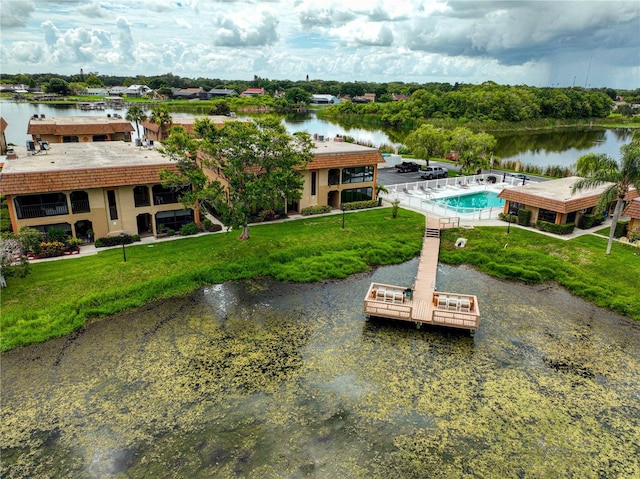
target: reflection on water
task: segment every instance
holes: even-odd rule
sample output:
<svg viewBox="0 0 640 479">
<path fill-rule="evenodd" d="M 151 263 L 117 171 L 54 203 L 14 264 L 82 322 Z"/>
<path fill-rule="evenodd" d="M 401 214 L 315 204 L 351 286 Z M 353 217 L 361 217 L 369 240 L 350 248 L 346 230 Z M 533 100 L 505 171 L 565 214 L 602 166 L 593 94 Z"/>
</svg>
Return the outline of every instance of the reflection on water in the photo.
<svg viewBox="0 0 640 479">
<path fill-rule="evenodd" d="M 483 317 L 479 330 L 473 337 L 464 331 L 424 328 L 378 320 L 364 321 L 361 302 L 371 281 L 402 285 L 416 274 L 417 260 L 339 281 L 304 285 L 259 280 L 208 287 L 189 296 L 150 304 L 142 309 L 92 324 L 75 335 L 5 353 L 2 362 L 2 476 L 10 478 L 177 477 L 227 478 L 326 477 L 354 478 L 497 477 L 638 477 L 640 473 L 637 456 L 640 434 L 640 325 L 589 305 L 552 285 L 531 287 L 498 281 L 466 268 L 439 267 L 438 290 L 465 290 L 478 295 Z"/>
</svg>

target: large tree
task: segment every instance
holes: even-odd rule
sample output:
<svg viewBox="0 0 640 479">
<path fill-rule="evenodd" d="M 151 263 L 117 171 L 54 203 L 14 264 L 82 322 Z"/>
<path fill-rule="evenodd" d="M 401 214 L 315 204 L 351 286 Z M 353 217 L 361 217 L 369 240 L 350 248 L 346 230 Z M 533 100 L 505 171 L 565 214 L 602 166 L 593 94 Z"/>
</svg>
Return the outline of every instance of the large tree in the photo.
<svg viewBox="0 0 640 479">
<path fill-rule="evenodd" d="M 430 157 L 441 157 L 445 155 L 443 150 L 447 136 L 441 128 L 437 128 L 430 124 L 424 124 L 412 132 L 406 137 L 404 142 L 415 156 L 425 159 L 428 166 Z"/>
<path fill-rule="evenodd" d="M 179 156 L 179 174 L 172 177 L 166 174 L 163 179 L 173 181 L 173 185 L 188 182 L 192 185 L 192 192 L 184 197 L 188 201 L 203 201 L 214 207 L 227 227 L 243 230 L 239 238 L 245 240 L 249 238 L 249 224 L 252 213 L 261 208 L 273 208 L 277 205 L 298 200 L 301 196 L 303 180 L 300 170 L 314 157 L 313 144 L 307 132 L 289 135 L 283 125 L 276 119 L 267 118 L 253 122 L 229 121 L 221 128 L 217 128 L 207 119 L 196 120 L 195 131 L 200 140 L 189 139 L 183 131 L 172 129 L 172 134 L 166 143 L 166 149 L 172 151 L 174 157 Z M 219 173 L 220 178 L 212 180 L 201 172 L 195 159 L 196 149 L 201 166 Z"/>
<path fill-rule="evenodd" d="M 471 130 L 463 127 L 456 127 L 450 134 L 449 139 L 445 144 L 447 150 L 455 151 L 459 156 L 460 171 L 465 175 L 474 174 L 478 169 L 485 168 L 489 165 L 488 155 L 495 147 L 497 141 L 492 135 L 482 132 L 474 134 Z"/>
<path fill-rule="evenodd" d="M 640 141 L 634 140 L 630 144 L 624 145 L 621 149 L 622 156 L 619 162 L 605 154 L 590 153 L 579 158 L 576 164 L 576 171 L 582 178 L 576 182 L 573 188 L 574 192 L 589 188 L 593 188 L 603 185 L 608 185 L 600 197 L 597 206 L 601 211 L 605 211 L 611 203 L 615 202 L 615 206 L 606 251 L 606 255 L 610 254 L 617 222 L 628 198 L 629 192 L 633 188 L 640 192 Z"/>
<path fill-rule="evenodd" d="M 131 122 L 135 122 L 136 127 L 137 137 L 140 138 L 139 127 L 139 123 L 147 120 L 147 116 L 144 111 L 142 107 L 138 105 L 133 105 L 128 109 L 125 117 L 127 121 Z"/>
</svg>

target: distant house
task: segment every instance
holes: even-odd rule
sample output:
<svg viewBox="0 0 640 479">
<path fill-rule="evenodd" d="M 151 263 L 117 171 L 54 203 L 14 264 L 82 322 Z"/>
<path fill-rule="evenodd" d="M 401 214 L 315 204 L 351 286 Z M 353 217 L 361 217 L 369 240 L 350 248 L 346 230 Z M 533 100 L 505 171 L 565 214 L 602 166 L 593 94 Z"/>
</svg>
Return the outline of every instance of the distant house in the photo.
<svg viewBox="0 0 640 479">
<path fill-rule="evenodd" d="M 333 95 L 327 94 L 312 94 L 311 105 L 327 105 L 340 103 L 340 99 Z"/>
<path fill-rule="evenodd" d="M 207 99 L 222 97 L 231 96 L 235 96 L 239 94 L 234 90 L 232 89 L 211 89 L 211 90 L 207 92 Z"/>
<path fill-rule="evenodd" d="M 264 88 L 248 88 L 243 92 L 239 95 L 243 97 L 254 96 L 258 96 L 266 94 Z"/>
<path fill-rule="evenodd" d="M 105 87 L 101 87 L 99 88 L 87 88 L 86 91 L 86 95 L 91 96 L 105 97 L 109 95 L 109 90 Z"/>
<path fill-rule="evenodd" d="M 408 95 L 402 94 L 392 94 L 392 97 L 393 101 L 399 101 L 406 100 L 409 98 Z"/>
<path fill-rule="evenodd" d="M 131 133 L 135 130 L 130 122 L 124 119 L 120 115 L 104 116 L 49 117 L 34 115 L 29 122 L 27 134 L 32 135 L 34 146 L 38 147 L 42 142 L 53 143 L 70 143 L 85 142 L 118 141 L 131 142 Z"/>
<path fill-rule="evenodd" d="M 207 95 L 205 91 L 201 88 L 183 88 L 173 91 L 173 97 L 177 99 L 206 99 Z"/>
<path fill-rule="evenodd" d="M 110 86 L 112 87 L 108 87 L 108 92 L 109 96 L 124 96 L 126 89 L 127 91 L 127 87 L 123 86 Z"/>
<path fill-rule="evenodd" d="M 124 95 L 128 97 L 143 97 L 153 90 L 145 85 L 131 85 L 124 90 Z"/>
</svg>

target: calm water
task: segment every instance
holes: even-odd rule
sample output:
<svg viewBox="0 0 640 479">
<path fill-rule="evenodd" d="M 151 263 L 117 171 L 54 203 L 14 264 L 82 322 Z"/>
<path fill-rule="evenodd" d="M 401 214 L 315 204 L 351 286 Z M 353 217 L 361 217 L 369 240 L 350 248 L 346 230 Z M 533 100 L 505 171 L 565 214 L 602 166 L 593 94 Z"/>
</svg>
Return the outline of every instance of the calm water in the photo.
<svg viewBox="0 0 640 479">
<path fill-rule="evenodd" d="M 540 133 L 530 133 L 518 132 L 497 136 L 498 142 L 495 154 L 499 158 L 542 166 L 552 165 L 567 166 L 574 164 L 578 157 L 591 152 L 607 154 L 618 159 L 620 147 L 629 142 L 631 131 L 624 129 L 609 130 L 599 129 L 564 129 L 559 131 Z M 305 131 L 331 138 L 338 134 L 353 136 L 356 140 L 376 146 L 384 144 L 395 146 L 400 144 L 399 138 L 405 136 L 391 130 L 387 132 L 374 128 L 340 125 L 319 119 L 313 114 L 305 115 L 288 115 L 282 120 L 289 132 Z M 109 113 L 118 113 L 124 116 L 127 110 L 82 111 L 74 106 L 57 106 L 19 103 L 3 100 L 0 104 L 0 114 L 8 123 L 6 133 L 7 141 L 22 146 L 28 138 L 26 131 L 30 117 L 34 114 L 44 114 L 48 116 L 71 116 L 92 115 L 103 116 Z"/>
<path fill-rule="evenodd" d="M 497 194 L 493 192 L 484 191 L 479 193 L 466 194 L 438 199 L 437 202 L 439 203 L 460 211 L 468 210 L 472 210 L 493 207 L 499 207 L 504 206 L 505 201 L 502 199 L 497 197 Z"/>
<path fill-rule="evenodd" d="M 478 294 L 482 315 L 479 331 L 472 337 L 467 333 L 364 320 L 361 303 L 371 281 L 406 285 L 415 275 L 419 262 L 413 261 L 338 281 L 299 285 L 260 280 L 211 286 L 186 297 L 154 303 L 139 310 L 94 323 L 74 335 L 3 354 L 1 419 L 2 477 L 11 478 L 455 478 L 640 478 L 640 324 L 590 305 L 551 285 L 530 286 L 499 281 L 465 268 L 440 267 L 437 288 Z"/>
</svg>

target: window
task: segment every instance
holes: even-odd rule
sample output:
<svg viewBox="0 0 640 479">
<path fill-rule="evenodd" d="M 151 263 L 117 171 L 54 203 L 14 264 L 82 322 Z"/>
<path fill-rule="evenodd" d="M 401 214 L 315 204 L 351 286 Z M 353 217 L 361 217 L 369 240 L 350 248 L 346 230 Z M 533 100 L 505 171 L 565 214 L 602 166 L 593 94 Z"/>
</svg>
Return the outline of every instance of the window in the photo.
<svg viewBox="0 0 640 479">
<path fill-rule="evenodd" d="M 185 193 L 190 192 L 190 186 L 188 185 L 178 189 L 169 188 L 165 188 L 161 185 L 154 185 L 152 189 L 153 193 L 153 204 L 157 205 L 175 203 L 179 203 L 179 198 Z"/>
<path fill-rule="evenodd" d="M 78 136 L 63 136 L 62 141 L 64 143 L 76 143 L 80 140 L 78 140 Z"/>
<path fill-rule="evenodd" d="M 111 220 L 117 220 L 118 218 L 118 214 L 116 201 L 115 192 L 114 190 L 108 190 L 107 193 L 107 198 L 110 217 Z"/>
<path fill-rule="evenodd" d="M 93 135 L 93 141 L 96 142 L 100 142 L 107 141 L 109 140 L 108 135 L 104 135 L 104 134 L 102 135 Z"/>
<path fill-rule="evenodd" d="M 135 207 L 142 207 L 150 205 L 150 198 L 149 191 L 148 187 L 144 186 L 135 186 L 133 190 Z"/>
<path fill-rule="evenodd" d="M 373 181 L 374 166 L 362 166 L 361 167 L 347 168 L 342 169 L 342 184 L 358 183 L 363 182 L 369 182 Z"/>
<path fill-rule="evenodd" d="M 68 214 L 68 209 L 66 196 L 62 193 L 51 193 L 47 194 L 19 196 L 14 199 L 14 204 L 16 208 L 16 212 L 18 219 L 24 219 Z"/>
<path fill-rule="evenodd" d="M 70 195 L 72 212 L 73 214 L 84 213 L 90 212 L 90 207 L 89 200 L 87 192 L 83 191 L 73 191 Z"/>
<path fill-rule="evenodd" d="M 509 202 L 509 206 L 508 213 L 511 215 L 518 215 L 519 210 L 521 209 L 525 209 L 525 204 L 511 201 Z"/>
<path fill-rule="evenodd" d="M 540 220 L 548 222 L 555 223 L 556 219 L 557 213 L 553 211 L 540 208 L 538 215 L 538 220 Z"/>
<path fill-rule="evenodd" d="M 314 196 L 317 194 L 317 172 L 313 171 L 312 173 L 311 171 L 311 195 Z"/>
<path fill-rule="evenodd" d="M 156 215 L 156 225 L 159 230 L 161 224 L 164 229 L 172 229 L 175 231 L 179 231 L 182 226 L 193 221 L 193 211 L 189 209 L 184 210 L 178 210 L 158 212 Z"/>
<path fill-rule="evenodd" d="M 373 197 L 373 187 L 368 187 L 366 188 L 359 188 L 343 190 L 341 193 L 341 203 L 345 203 L 357 201 L 362 201 L 371 200 Z"/>
</svg>

